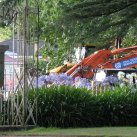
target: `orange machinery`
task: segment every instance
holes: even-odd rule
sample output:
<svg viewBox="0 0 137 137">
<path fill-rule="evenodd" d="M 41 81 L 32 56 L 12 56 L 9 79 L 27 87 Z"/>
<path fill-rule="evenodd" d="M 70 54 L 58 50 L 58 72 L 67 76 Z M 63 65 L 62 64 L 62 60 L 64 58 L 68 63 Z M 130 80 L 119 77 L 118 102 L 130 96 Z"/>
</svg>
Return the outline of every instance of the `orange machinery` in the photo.
<svg viewBox="0 0 137 137">
<path fill-rule="evenodd" d="M 94 74 L 96 69 L 104 68 L 105 69 L 118 69 L 131 68 L 137 66 L 137 46 L 131 46 L 133 47 L 124 48 L 120 48 L 112 51 L 103 49 L 95 52 L 93 54 L 86 58 L 82 60 L 66 72 L 67 75 L 71 75 L 73 78 L 74 79 L 78 76 L 82 78 L 87 78 L 92 79 L 92 78 Z M 117 55 L 121 53 L 128 52 L 130 51 L 135 51 L 131 54 L 128 54 L 123 57 L 111 59 L 113 58 L 113 55 Z"/>
<path fill-rule="evenodd" d="M 74 66 L 74 65 L 78 64 L 74 62 L 75 63 L 68 63 L 62 66 L 60 66 L 55 68 L 53 67 L 44 74 L 47 75 L 57 73 L 64 73 Z M 81 48 L 84 47 L 86 51 L 85 54 L 84 58 L 88 56 L 86 55 L 97 46 L 99 45 L 87 44 L 86 43 L 83 47 L 82 44 L 78 43 L 80 44 L 77 44 L 75 45 Z M 79 56 L 81 56 L 80 54 Z M 81 52 L 80 53 L 81 55 Z M 80 59 L 81 61 L 81 58 Z"/>
</svg>

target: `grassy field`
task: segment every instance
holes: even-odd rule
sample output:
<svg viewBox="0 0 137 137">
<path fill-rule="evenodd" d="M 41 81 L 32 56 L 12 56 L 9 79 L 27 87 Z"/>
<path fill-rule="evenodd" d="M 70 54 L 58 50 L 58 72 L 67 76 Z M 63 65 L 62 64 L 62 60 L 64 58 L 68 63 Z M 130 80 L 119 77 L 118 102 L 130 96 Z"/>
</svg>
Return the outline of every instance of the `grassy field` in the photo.
<svg viewBox="0 0 137 137">
<path fill-rule="evenodd" d="M 137 127 L 108 127 L 92 128 L 70 128 L 66 129 L 54 128 L 55 127 L 50 128 L 38 127 L 40 128 L 31 129 L 33 130 L 12 131 L 0 132 L 0 135 L 14 135 L 27 136 L 31 135 L 40 136 L 87 136 L 107 137 L 137 137 Z"/>
</svg>

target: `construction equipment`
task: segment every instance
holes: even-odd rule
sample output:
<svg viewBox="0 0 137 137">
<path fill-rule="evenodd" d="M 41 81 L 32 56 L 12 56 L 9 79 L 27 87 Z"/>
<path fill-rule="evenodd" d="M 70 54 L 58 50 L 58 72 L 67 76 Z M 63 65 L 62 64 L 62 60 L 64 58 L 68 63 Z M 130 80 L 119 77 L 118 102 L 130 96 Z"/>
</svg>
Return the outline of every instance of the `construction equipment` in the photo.
<svg viewBox="0 0 137 137">
<path fill-rule="evenodd" d="M 99 45 L 87 44 L 86 43 L 83 47 L 82 44 L 77 44 L 76 47 L 77 45 L 76 54 L 75 52 L 76 58 L 77 59 L 72 61 L 75 63 L 69 63 L 69 62 L 66 64 L 62 66 L 56 67 L 57 68 L 54 67 L 47 71 L 45 74 L 46 75 L 57 73 L 64 73 L 74 66 L 74 65 L 78 64 L 76 63 L 78 62 L 86 57 L 87 57 L 87 55 L 91 50 L 97 46 Z"/>
<path fill-rule="evenodd" d="M 77 64 L 75 63 L 68 63 L 62 66 L 58 66 L 60 67 L 54 68 L 54 67 L 49 70 L 45 75 L 59 73 L 64 73 L 74 66 L 75 65 Z"/>
<path fill-rule="evenodd" d="M 76 44 L 76 47 L 73 49 L 75 50 L 74 59 L 73 58 L 72 62 L 77 62 L 77 63 L 81 60 L 87 57 L 90 52 L 91 51 L 96 47 L 100 45 L 87 44 L 81 45 L 83 44 Z"/>
<path fill-rule="evenodd" d="M 137 66 L 137 46 L 131 46 L 133 47 L 124 48 L 120 48 L 112 51 L 108 50 L 105 49 L 94 52 L 93 54 L 86 58 L 85 58 L 78 63 L 66 72 L 66 74 L 72 76 L 74 80 L 78 75 L 78 77 L 92 79 L 94 75 L 98 69 L 120 69 L 131 68 Z M 129 51 L 133 51 L 133 53 L 126 54 L 125 56 L 118 58 L 113 58 L 114 55 L 118 55 L 122 53 L 129 52 Z"/>
</svg>

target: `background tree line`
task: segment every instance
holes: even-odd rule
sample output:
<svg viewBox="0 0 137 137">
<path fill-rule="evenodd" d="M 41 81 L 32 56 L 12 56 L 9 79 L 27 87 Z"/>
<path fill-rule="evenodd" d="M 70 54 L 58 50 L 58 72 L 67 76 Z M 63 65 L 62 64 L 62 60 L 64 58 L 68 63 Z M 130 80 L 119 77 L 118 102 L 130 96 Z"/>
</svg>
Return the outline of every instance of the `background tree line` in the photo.
<svg viewBox="0 0 137 137">
<path fill-rule="evenodd" d="M 50 57 L 50 65 L 53 66 L 57 65 L 61 65 L 65 59 L 68 59 L 73 53 L 73 47 L 78 43 L 87 44 L 85 43 L 92 44 L 97 44 L 101 45 L 94 50 L 98 50 L 104 48 L 108 49 L 110 45 L 114 40 L 116 36 L 120 36 L 123 41 L 121 46 L 124 47 L 133 46 L 137 44 L 136 38 L 137 36 L 136 27 L 137 18 L 136 20 L 137 14 L 137 0 L 74 0 L 36 0 L 29 0 L 28 5 L 34 7 L 39 7 L 40 11 L 40 30 L 39 35 L 40 33 L 40 39 L 44 40 L 45 45 L 40 50 L 41 55 L 42 53 L 43 58 Z M 11 8 L 15 6 L 20 6 L 25 5 L 25 0 L 3 0 L 0 4 L 2 6 L 6 6 Z M 12 27 L 5 21 L 0 20 L 1 27 L 7 26 L 12 29 Z M 38 1 L 38 6 L 37 4 Z"/>
</svg>

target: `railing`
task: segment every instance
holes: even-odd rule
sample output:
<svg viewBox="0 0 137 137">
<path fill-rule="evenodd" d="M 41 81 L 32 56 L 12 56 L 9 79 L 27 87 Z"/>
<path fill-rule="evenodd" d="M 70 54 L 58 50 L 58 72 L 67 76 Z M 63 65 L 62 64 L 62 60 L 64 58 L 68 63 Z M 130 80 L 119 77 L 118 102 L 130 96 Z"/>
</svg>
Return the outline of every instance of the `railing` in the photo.
<svg viewBox="0 0 137 137">
<path fill-rule="evenodd" d="M 97 94 L 104 93 L 105 93 L 105 91 L 110 89 L 112 87 L 108 86 L 95 86 L 92 88 L 93 94 L 99 95 Z"/>
<path fill-rule="evenodd" d="M 91 80 L 90 83 L 91 81 L 91 85 L 93 88 L 92 87 L 93 94 L 99 95 L 97 94 L 103 93 L 107 90 L 108 90 L 112 87 L 110 85 L 106 86 L 98 86 L 100 85 L 95 86 L 95 82 Z"/>
<path fill-rule="evenodd" d="M 0 125 L 2 125 L 2 113 L 1 115 L 2 111 L 2 106 L 3 94 L 0 93 Z"/>
<path fill-rule="evenodd" d="M 13 102 L 12 103 L 14 97 L 12 95 L 12 89 L 0 88 L 0 125 L 12 125 L 12 122 L 14 110 L 11 108 L 15 108 L 12 106 L 14 105 Z M 99 95 L 97 94 L 103 93 L 111 87 L 109 86 L 101 86 L 103 87 L 99 86 L 94 86 L 94 88 L 92 88 L 93 92 L 93 94 Z M 15 118 L 15 115 L 14 116 Z"/>
<path fill-rule="evenodd" d="M 10 97 L 11 91 L 7 91 L 3 88 L 0 88 L 0 125 L 10 125 L 11 121 L 10 122 L 11 117 L 10 119 L 11 115 L 11 111 L 10 113 L 11 105 L 10 107 L 11 104 L 9 99 L 8 98 Z"/>
</svg>

